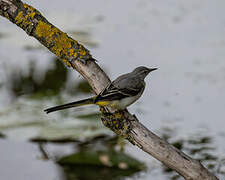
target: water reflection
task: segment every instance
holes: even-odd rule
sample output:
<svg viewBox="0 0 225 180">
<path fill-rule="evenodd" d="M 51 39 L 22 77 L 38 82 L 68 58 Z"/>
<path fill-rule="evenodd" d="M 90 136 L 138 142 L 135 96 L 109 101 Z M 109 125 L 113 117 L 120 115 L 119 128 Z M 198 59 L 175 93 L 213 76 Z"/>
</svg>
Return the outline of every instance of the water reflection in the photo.
<svg viewBox="0 0 225 180">
<path fill-rule="evenodd" d="M 14 97 L 12 103 L 0 109 L 0 115 L 1 119 L 0 124 L 0 131 L 7 135 L 10 134 L 18 129 L 25 132 L 20 135 L 15 133 L 15 137 L 25 135 L 25 139 L 41 142 L 75 142 L 81 139 L 85 139 L 91 137 L 97 137 L 108 133 L 99 120 L 99 111 L 88 107 L 84 109 L 81 108 L 75 109 L 76 113 L 72 115 L 73 109 L 72 109 L 56 113 L 48 117 L 42 110 L 48 106 L 52 106 L 56 104 L 61 104 L 74 98 L 74 96 L 91 92 L 91 89 L 88 83 L 83 79 L 75 83 L 74 83 L 70 72 L 59 59 L 53 58 L 52 60 L 54 64 L 46 69 L 46 72 L 41 71 L 37 71 L 37 64 L 35 61 L 31 61 L 26 71 L 15 67 L 7 68 L 7 78 L 2 86 Z M 56 120 L 53 123 L 53 118 Z"/>
<path fill-rule="evenodd" d="M 50 160 L 56 162 L 60 167 L 60 179 L 70 180 L 87 179 L 85 180 L 106 179 L 112 179 L 121 180 L 127 177 L 131 177 L 138 172 L 142 171 L 146 168 L 144 164 L 133 157 L 124 153 L 123 151 L 117 149 L 120 144 L 120 139 L 116 136 L 112 137 L 108 136 L 103 136 L 105 137 L 100 137 L 91 139 L 87 141 L 82 142 L 57 144 L 55 143 L 51 144 L 42 142 L 37 144 L 42 155 L 41 160 Z M 65 150 L 68 144 L 70 144 L 70 150 L 72 153 L 65 154 Z M 58 146 L 64 146 L 64 152 L 59 153 Z"/>
<path fill-rule="evenodd" d="M 62 175 L 65 180 L 80 179 L 124 179 L 125 177 L 132 176 L 143 169 L 143 164 L 132 157 L 125 154 L 119 151 L 113 151 L 118 144 L 118 139 L 107 135 L 102 132 L 96 133 L 100 128 L 105 130 L 105 128 L 98 125 L 99 121 L 99 112 L 93 111 L 89 109 L 83 113 L 77 112 L 75 116 L 64 112 L 58 114 L 57 118 L 60 119 L 70 117 L 73 123 L 78 119 L 82 121 L 83 125 L 72 124 L 68 123 L 66 126 L 54 121 L 54 125 L 49 125 L 45 118 L 45 123 L 29 122 L 16 125 L 17 123 L 17 118 L 13 124 L 12 122 L 13 129 L 27 127 L 31 129 L 35 126 L 43 127 L 47 130 L 40 136 L 31 138 L 32 142 L 41 143 L 39 145 L 39 149 L 42 154 L 42 159 L 48 159 L 55 161 L 56 158 L 60 160 L 56 162 L 62 167 Z M 34 61 L 30 62 L 28 73 L 24 74 L 21 70 L 11 69 L 7 80 L 9 91 L 11 91 L 14 97 L 20 99 L 25 95 L 30 98 L 28 101 L 42 102 L 46 98 L 53 96 L 55 99 L 65 93 L 72 96 L 91 92 L 91 89 L 87 82 L 83 80 L 78 83 L 70 83 L 69 72 L 58 59 L 54 59 L 54 67 L 48 69 L 44 75 L 39 77 L 34 73 L 36 65 Z M 177 148 L 188 154 L 192 157 L 199 160 L 211 171 L 218 175 L 225 175 L 225 160 L 216 154 L 217 150 L 212 137 L 207 135 L 199 134 L 190 135 L 189 137 L 174 140 L 173 137 L 177 137 L 178 132 L 173 129 L 167 127 L 161 129 L 161 136 Z M 61 143 L 67 144 L 72 142 L 74 146 L 73 153 L 61 156 L 56 156 L 52 159 L 51 158 L 45 149 L 45 144 L 48 142 Z M 163 174 L 167 174 L 172 180 L 180 179 L 182 178 L 169 168 L 163 167 Z M 117 160 L 116 165 L 112 166 L 107 163 L 111 157 L 116 157 Z M 136 163 L 135 168 L 126 168 L 135 162 Z M 22 113 L 19 111 L 11 112 L 17 115 Z M 104 160 L 106 164 L 99 162 L 99 158 Z M 4 126 L 1 126 L 2 121 L 0 123 L 0 129 L 4 131 Z M 5 134 L 0 134 L 0 138 L 5 138 Z M 28 119 L 34 114 L 30 115 L 26 112 Z M 42 113 L 42 108 L 39 108 L 39 113 Z M 88 137 L 84 134 L 88 132 L 89 133 Z M 167 102 L 165 106 L 171 106 Z M 118 146 L 123 150 L 124 146 Z M 73 160 L 79 158 L 79 162 Z M 7 125 L 5 129 L 10 129 Z M 5 118 L 1 113 L 1 117 Z"/>
<path fill-rule="evenodd" d="M 40 98 L 42 97 L 59 95 L 63 91 L 74 95 L 78 93 L 89 93 L 91 92 L 91 88 L 87 82 L 87 81 L 83 80 L 76 84 L 74 83 L 69 82 L 69 74 L 68 70 L 63 64 L 60 60 L 59 60 L 55 58 L 51 60 L 55 62 L 53 68 L 49 68 L 45 73 L 44 75 L 39 73 L 35 73 L 36 65 L 35 61 L 30 61 L 30 63 L 27 69 L 28 73 L 24 73 L 22 69 L 17 69 L 16 67 L 14 68 L 8 69 L 8 74 L 6 82 L 7 82 L 8 89 L 11 93 L 13 96 L 18 97 L 22 95 L 31 95 L 31 97 L 36 97 Z"/>
<path fill-rule="evenodd" d="M 5 138 L 5 135 L 0 132 L 0 138 Z"/>
<path fill-rule="evenodd" d="M 65 83 L 67 79 L 68 75 L 68 73 L 66 69 L 59 60 L 54 60 L 55 63 L 54 68 L 50 69 L 46 72 L 44 76 L 40 74 L 34 74 L 36 65 L 35 61 L 31 61 L 28 68 L 28 73 L 25 74 L 22 70 L 15 69 L 11 69 L 11 71 L 7 74 L 9 74 L 7 82 L 8 82 L 9 89 L 12 93 L 13 95 L 17 97 L 23 95 L 39 95 L 39 97 L 48 95 L 54 95 L 58 94 L 63 87 L 65 87 Z M 38 77 L 43 77 L 41 78 Z"/>
<path fill-rule="evenodd" d="M 58 164 L 62 167 L 64 174 L 64 180 L 85 179 L 89 180 L 104 179 L 113 179 L 120 180 L 125 178 L 123 177 L 130 177 L 140 171 L 145 170 L 145 165 L 137 160 L 133 157 L 124 153 L 124 152 L 116 150 L 116 146 L 120 144 L 119 137 L 102 137 L 77 144 L 76 148 L 74 153 L 61 157 L 56 157 Z"/>
<path fill-rule="evenodd" d="M 217 154 L 217 150 L 214 143 L 213 138 L 205 134 L 199 133 L 194 134 L 189 136 L 185 138 L 181 138 L 174 140 L 174 137 L 177 137 L 179 132 L 178 132 L 174 129 L 166 128 L 162 128 L 162 137 L 168 141 L 171 144 L 180 150 L 191 156 L 193 158 L 198 160 L 208 169 L 215 174 L 220 175 L 224 175 L 225 173 L 220 169 L 225 169 L 225 164 Z M 163 172 L 168 174 L 172 180 L 182 179 L 180 176 L 171 169 L 164 166 L 163 171 Z"/>
<path fill-rule="evenodd" d="M 5 33 L 0 32 L 0 39 L 7 37 L 7 34 Z"/>
<path fill-rule="evenodd" d="M 113 180 L 121 180 L 125 178 L 125 177 L 129 177 L 133 175 L 134 175 L 135 172 L 131 170 L 123 170 L 116 168 L 101 167 L 95 166 L 90 166 L 81 165 L 73 167 L 69 166 L 65 166 L 63 167 L 64 175 L 64 179 L 67 180 L 106 180 L 104 179 Z"/>
<path fill-rule="evenodd" d="M 83 124 L 80 126 L 76 124 L 68 124 L 67 126 L 60 124 L 54 123 L 54 126 L 46 124 L 47 123 L 40 124 L 32 122 L 30 123 L 23 123 L 16 126 L 16 119 L 13 125 L 18 128 L 27 127 L 33 128 L 33 125 L 43 126 L 46 130 L 45 135 L 31 138 L 32 143 L 33 142 L 39 143 L 39 149 L 42 154 L 42 160 L 47 159 L 55 161 L 55 158 L 62 169 L 62 175 L 65 180 L 80 179 L 124 179 L 125 177 L 132 176 L 143 169 L 143 164 L 132 157 L 125 154 L 119 151 L 114 151 L 115 147 L 118 146 L 122 149 L 127 148 L 119 145 L 117 137 L 112 138 L 106 134 L 100 132 L 99 134 L 94 130 L 98 130 L 99 126 L 99 112 L 93 112 L 89 109 L 83 113 L 76 112 L 76 116 L 70 115 L 74 119 L 71 121 L 76 122 L 75 118 L 81 120 Z M 30 62 L 28 73 L 24 74 L 22 71 L 15 69 L 11 69 L 7 80 L 9 89 L 15 98 L 23 98 L 24 95 L 37 102 L 41 101 L 47 97 L 53 96 L 55 98 L 65 93 L 73 96 L 82 93 L 90 93 L 91 89 L 86 81 L 81 81 L 78 83 L 70 83 L 69 72 L 59 60 L 54 59 L 54 67 L 48 69 L 44 76 L 42 78 L 38 79 L 34 73 L 36 64 L 33 60 L 31 64 Z M 225 175 L 225 160 L 220 157 L 216 153 L 217 150 L 212 137 L 201 134 L 195 134 L 188 137 L 174 140 L 178 133 L 176 130 L 166 127 L 161 129 L 161 136 L 177 148 L 188 154 L 192 157 L 201 161 L 208 169 L 216 174 L 221 175 Z M 73 153 L 59 156 L 49 157 L 48 151 L 46 151 L 45 146 L 48 142 L 61 143 L 65 144 L 69 143 L 73 143 L 74 148 Z M 163 174 L 167 174 L 172 180 L 183 179 L 169 168 L 163 167 Z M 117 160 L 116 165 L 112 166 L 108 159 L 114 156 Z M 57 118 L 64 118 L 69 117 L 68 113 L 63 112 L 58 114 Z M 130 166 L 135 162 L 136 163 L 135 168 L 125 168 Z M 91 134 L 87 138 L 84 134 L 88 132 Z M 0 138 L 5 138 L 5 134 L 0 134 Z M 107 164 L 99 162 L 100 159 Z M 0 129 L 5 129 L 1 127 L 1 121 L 0 124 Z M 19 112 L 13 112 L 18 114 Z M 74 159 L 79 161 L 74 161 Z"/>
<path fill-rule="evenodd" d="M 75 117 L 70 115 L 72 121 L 68 124 L 69 120 L 65 121 L 66 125 L 61 120 L 53 123 L 45 119 L 46 122 L 38 123 L 37 120 L 30 122 L 30 118 L 33 114 L 26 113 L 28 122 L 19 123 L 17 118 L 12 123 L 7 125 L 0 122 L 0 130 L 9 132 L 16 128 L 24 129 L 22 128 L 34 129 L 38 124 L 38 129 L 39 135 L 34 137 L 30 137 L 29 140 L 38 144 L 39 151 L 42 155 L 41 160 L 49 160 L 57 163 L 61 168 L 61 179 L 69 180 L 76 179 L 122 179 L 125 177 L 131 176 L 137 172 L 141 171 L 145 168 L 144 164 L 119 150 L 115 150 L 116 146 L 123 150 L 123 143 L 117 139 L 118 137 L 106 135 L 101 129 L 105 130 L 104 126 L 99 126 L 100 121 L 99 112 L 93 112 L 88 110 L 84 112 L 80 111 L 77 112 Z M 44 75 L 40 75 L 35 74 L 36 62 L 32 60 L 28 68 L 28 73 L 24 73 L 17 69 L 11 69 L 7 81 L 9 83 L 8 88 L 12 95 L 17 99 L 24 99 L 26 101 L 35 101 L 36 103 L 44 101 L 48 97 L 53 97 L 56 99 L 64 94 L 72 95 L 76 95 L 80 93 L 90 93 L 91 89 L 86 81 L 81 81 L 77 83 L 70 83 L 69 72 L 58 59 L 54 59 L 54 66 L 46 71 Z M 73 153 L 69 154 L 55 154 L 47 149 L 49 142 L 60 144 L 63 148 L 65 144 L 71 144 Z M 56 113 L 56 118 L 59 119 L 69 117 L 67 112 Z M 20 112 L 14 111 L 9 113 L 17 114 Z M 41 110 L 38 114 L 44 113 Z M 22 95 L 26 95 L 27 99 Z M 11 117 L 9 121 L 13 121 Z M 78 119 L 81 123 L 77 123 Z M 6 116 L 0 116 L 4 118 Z"/>
</svg>

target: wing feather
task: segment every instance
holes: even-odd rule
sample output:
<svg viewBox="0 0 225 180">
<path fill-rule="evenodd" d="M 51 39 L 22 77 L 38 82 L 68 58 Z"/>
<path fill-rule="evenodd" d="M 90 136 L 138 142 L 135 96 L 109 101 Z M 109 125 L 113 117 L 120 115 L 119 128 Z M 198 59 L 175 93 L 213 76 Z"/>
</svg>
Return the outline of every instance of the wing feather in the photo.
<svg viewBox="0 0 225 180">
<path fill-rule="evenodd" d="M 136 88 L 138 89 L 132 88 L 118 88 L 111 83 L 109 86 L 108 86 L 97 96 L 95 101 L 97 102 L 98 101 L 104 101 L 104 100 L 106 101 L 119 100 L 124 98 L 138 95 L 142 90 L 142 88 Z"/>
</svg>

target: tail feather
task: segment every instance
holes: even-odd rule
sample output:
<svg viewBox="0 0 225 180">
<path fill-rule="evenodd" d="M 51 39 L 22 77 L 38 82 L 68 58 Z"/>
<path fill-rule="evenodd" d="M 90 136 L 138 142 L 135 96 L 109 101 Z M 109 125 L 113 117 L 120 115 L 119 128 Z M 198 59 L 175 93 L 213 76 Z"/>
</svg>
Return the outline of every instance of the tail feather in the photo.
<svg viewBox="0 0 225 180">
<path fill-rule="evenodd" d="M 52 112 L 65 109 L 75 107 L 86 105 L 90 104 L 94 104 L 94 99 L 96 98 L 92 97 L 90 98 L 78 101 L 73 102 L 66 104 L 53 107 L 49 108 L 44 110 L 47 114 Z"/>
</svg>

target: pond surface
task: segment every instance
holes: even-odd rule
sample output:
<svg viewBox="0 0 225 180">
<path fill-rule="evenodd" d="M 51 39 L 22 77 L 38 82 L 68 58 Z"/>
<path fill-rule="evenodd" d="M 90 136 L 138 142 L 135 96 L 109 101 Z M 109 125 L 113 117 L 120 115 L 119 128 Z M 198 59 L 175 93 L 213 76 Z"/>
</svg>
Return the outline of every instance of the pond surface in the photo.
<svg viewBox="0 0 225 180">
<path fill-rule="evenodd" d="M 146 78 L 146 89 L 141 99 L 129 108 L 130 112 L 135 113 L 138 118 L 145 126 L 194 158 L 202 160 L 203 164 L 223 180 L 225 176 L 225 145 L 224 141 L 225 133 L 225 44 L 225 1 L 196 0 L 182 1 L 178 0 L 160 1 L 156 0 L 112 1 L 95 1 L 67 0 L 62 6 L 62 1 L 56 0 L 52 4 L 43 0 L 38 1 L 25 1 L 38 9 L 52 23 L 85 45 L 112 79 L 123 73 L 131 71 L 137 66 L 142 65 L 160 68 Z M 45 159 L 45 154 L 39 143 L 34 143 L 30 141 L 39 142 L 44 139 L 50 141 L 59 140 L 77 140 L 81 142 L 92 137 L 107 136 L 111 137 L 112 133 L 104 127 L 98 119 L 98 108 L 93 106 L 85 108 L 75 109 L 60 113 L 45 115 L 42 110 L 48 107 L 83 98 L 91 95 L 90 91 L 79 74 L 70 69 L 65 69 L 60 63 L 56 63 L 54 56 L 40 45 L 36 40 L 27 36 L 23 31 L 5 19 L 0 18 L 0 147 L 0 178 L 6 180 L 15 179 L 19 180 L 34 179 L 51 180 L 72 179 L 76 178 L 74 174 L 70 176 L 69 170 L 61 167 L 54 162 L 54 158 L 79 151 L 78 146 L 71 143 L 47 143 L 44 147 L 50 157 L 50 161 Z M 164 167 L 158 162 L 137 148 L 127 143 L 125 147 L 125 152 L 146 164 L 147 170 L 124 177 L 118 177 L 123 180 L 146 179 L 162 180 L 171 179 L 179 179 L 175 173 Z M 87 114 L 91 116 L 84 117 Z M 102 146 L 98 144 L 98 148 Z"/>
</svg>

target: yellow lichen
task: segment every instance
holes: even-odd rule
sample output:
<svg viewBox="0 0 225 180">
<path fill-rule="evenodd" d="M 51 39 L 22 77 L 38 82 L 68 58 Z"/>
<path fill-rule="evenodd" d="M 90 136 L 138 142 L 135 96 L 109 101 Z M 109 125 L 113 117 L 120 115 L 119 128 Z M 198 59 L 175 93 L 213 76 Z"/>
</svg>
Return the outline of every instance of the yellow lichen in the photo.
<svg viewBox="0 0 225 180">
<path fill-rule="evenodd" d="M 75 42 L 71 38 L 70 39 L 66 33 L 64 33 L 57 28 L 49 24 L 42 21 L 41 20 L 38 24 L 36 28 L 35 34 L 40 38 L 45 38 L 48 43 L 52 45 L 53 44 L 55 45 L 50 48 L 50 50 L 53 52 L 58 56 L 61 57 L 61 55 L 65 56 L 66 57 L 70 57 L 72 56 L 76 58 L 77 57 L 77 53 L 72 49 L 72 41 Z M 65 58 L 64 61 L 69 67 L 70 65 L 70 64 Z"/>
<path fill-rule="evenodd" d="M 79 52 L 81 56 L 85 56 L 86 54 L 86 52 L 82 46 L 79 46 Z"/>
<path fill-rule="evenodd" d="M 63 62 L 69 67 L 71 67 L 71 65 L 68 60 L 64 59 L 63 58 Z"/>
<path fill-rule="evenodd" d="M 19 26 L 23 27 L 23 26 L 25 27 L 30 24 L 31 24 L 35 16 L 36 15 L 40 15 L 40 12 L 39 12 L 31 6 L 27 5 L 28 4 L 24 4 L 24 8 L 28 11 L 22 11 L 24 10 L 19 11 L 15 19 L 16 20 L 16 24 L 21 24 L 21 23 L 23 24 Z"/>
<path fill-rule="evenodd" d="M 42 37 L 44 36 L 47 37 L 52 35 L 49 33 L 53 33 L 49 30 L 51 29 L 51 25 L 46 23 L 42 21 L 39 21 L 37 25 L 35 33 L 38 37 Z"/>
<path fill-rule="evenodd" d="M 71 47 L 71 49 L 69 49 L 70 56 L 71 55 L 75 52 L 74 51 Z"/>
<path fill-rule="evenodd" d="M 24 8 L 26 8 L 29 12 L 28 16 L 33 19 L 36 14 L 39 15 L 40 15 L 40 12 L 36 10 L 36 9 L 29 5 L 25 3 L 24 4 Z"/>
<path fill-rule="evenodd" d="M 124 130 L 127 131 L 129 130 L 129 126 L 128 125 L 124 125 Z"/>
<path fill-rule="evenodd" d="M 23 20 L 23 11 L 20 11 L 16 17 L 15 20 L 16 20 L 16 24 L 20 24 Z"/>
<path fill-rule="evenodd" d="M 32 35 L 38 39 L 54 53 L 65 62 L 67 66 L 71 66 L 70 62 L 67 60 L 71 58 L 78 59 L 76 58 L 83 59 L 88 58 L 89 56 L 89 51 L 86 49 L 76 41 L 71 38 L 65 33 L 61 31 L 57 28 L 46 21 L 39 11 L 38 11 L 31 6 L 24 4 L 24 6 L 25 10 L 23 10 L 19 11 L 15 19 L 15 23 L 28 32 L 32 31 Z M 36 26 L 33 33 L 33 29 L 33 23 L 34 21 Z M 37 17 L 35 20 L 35 15 L 39 15 L 39 16 L 38 20 Z"/>
<path fill-rule="evenodd" d="M 115 115 L 115 118 L 120 119 L 122 118 L 122 114 L 118 112 L 117 112 L 113 115 Z"/>
</svg>

